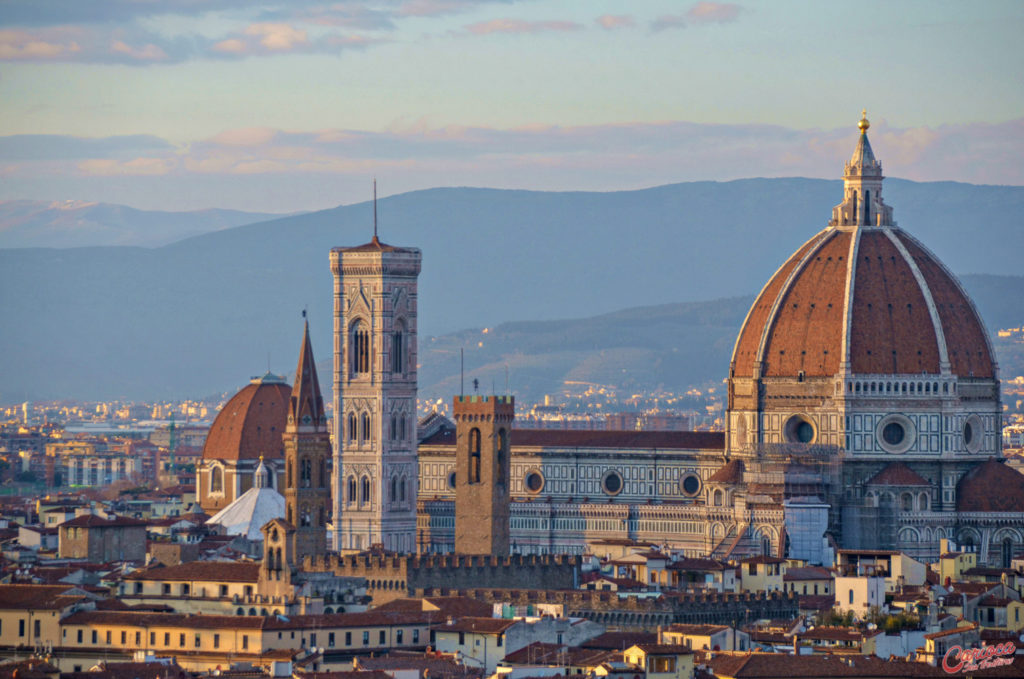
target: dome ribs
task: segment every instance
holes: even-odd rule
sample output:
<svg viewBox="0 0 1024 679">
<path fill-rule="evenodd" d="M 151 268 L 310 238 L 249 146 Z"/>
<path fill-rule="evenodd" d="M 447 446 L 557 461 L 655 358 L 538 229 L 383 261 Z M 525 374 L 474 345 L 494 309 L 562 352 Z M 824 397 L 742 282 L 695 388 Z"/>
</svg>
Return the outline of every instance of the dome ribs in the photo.
<svg viewBox="0 0 1024 679">
<path fill-rule="evenodd" d="M 734 352 L 732 364 L 732 375 L 740 377 L 753 377 L 754 368 L 764 329 L 776 300 L 785 283 L 795 268 L 808 252 L 822 240 L 824 233 L 819 233 L 809 240 L 780 267 L 764 287 L 750 310 L 739 334 Z"/>
<path fill-rule="evenodd" d="M 851 371 L 858 374 L 940 374 L 939 345 L 927 303 L 912 269 L 897 248 L 881 230 L 862 230 L 860 236 L 853 292 L 850 341 Z"/>
<path fill-rule="evenodd" d="M 994 378 L 995 374 L 987 333 L 973 305 L 951 273 L 918 242 L 901 231 L 897 236 L 911 255 L 926 281 L 938 311 L 948 350 L 951 371 L 961 377 Z"/>
<path fill-rule="evenodd" d="M 220 459 L 224 460 L 257 459 L 263 455 L 269 460 L 283 458 L 282 436 L 284 432 L 292 387 L 283 382 L 250 383 L 230 399 L 215 419 L 204 444 L 203 459 Z"/>
<path fill-rule="evenodd" d="M 763 375 L 771 377 L 794 377 L 801 373 L 807 376 L 831 376 L 838 372 L 841 359 L 839 350 L 843 334 L 843 300 L 846 286 L 847 258 L 850 248 L 851 232 L 833 231 L 830 236 L 810 257 L 786 289 L 779 291 L 782 296 L 765 345 Z"/>
</svg>

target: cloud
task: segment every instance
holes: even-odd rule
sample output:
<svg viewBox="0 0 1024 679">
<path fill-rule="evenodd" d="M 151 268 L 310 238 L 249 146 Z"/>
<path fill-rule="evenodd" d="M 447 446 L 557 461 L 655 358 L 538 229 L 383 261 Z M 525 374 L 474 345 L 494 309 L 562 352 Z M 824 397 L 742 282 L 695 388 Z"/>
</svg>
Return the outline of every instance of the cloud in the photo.
<svg viewBox="0 0 1024 679">
<path fill-rule="evenodd" d="M 297 46 L 304 46 L 309 44 L 307 32 L 282 23 L 256 23 L 247 27 L 244 35 L 254 37 L 259 40 L 259 44 L 268 50 L 290 50 Z"/>
<path fill-rule="evenodd" d="M 686 28 L 687 23 L 685 17 L 681 15 L 670 15 L 666 14 L 659 17 L 650 23 L 651 31 L 658 32 L 671 29 L 681 29 Z"/>
<path fill-rule="evenodd" d="M 478 35 L 483 35 L 495 33 L 534 33 L 552 31 L 562 32 L 579 30 L 583 27 L 579 23 L 567 21 L 531 21 L 507 18 L 500 18 L 471 24 L 465 27 L 468 32 Z"/>
<path fill-rule="evenodd" d="M 54 60 L 72 55 L 80 51 L 80 47 L 77 42 L 59 37 L 47 38 L 41 35 L 20 30 L 9 30 L 0 30 L 0 60 L 18 61 L 22 60 L 31 61 L 43 61 Z"/>
<path fill-rule="evenodd" d="M 131 59 L 142 61 L 165 61 L 169 59 L 168 54 L 161 48 L 153 43 L 149 43 L 139 47 L 133 47 L 119 40 L 115 40 L 111 45 L 111 51 L 118 54 L 122 54 Z"/>
<path fill-rule="evenodd" d="M 703 1 L 697 3 L 687 11 L 686 16 L 693 24 L 706 23 L 726 23 L 734 21 L 737 19 L 742 9 L 739 5 L 732 3 L 721 3 L 715 2 Z"/>
<path fill-rule="evenodd" d="M 595 20 L 598 25 L 607 30 L 612 30 L 622 28 L 632 27 L 636 24 L 634 20 L 631 16 L 625 15 L 613 15 L 607 14 L 599 17 Z"/>
<path fill-rule="evenodd" d="M 504 129 L 455 125 L 435 126 L 418 121 L 381 130 L 237 128 L 179 147 L 157 138 L 143 135 L 89 139 L 55 135 L 21 135 L 0 137 L 0 173 L 5 179 L 0 198 L 22 196 L 29 185 L 38 195 L 55 186 L 103 186 L 105 199 L 132 204 L 131 183 L 147 177 L 165 181 L 161 190 L 187 203 L 191 195 L 180 187 L 233 182 L 231 186 L 266 186 L 271 176 L 286 182 L 306 181 L 321 187 L 339 186 L 339 177 L 362 181 L 374 173 L 390 177 L 389 184 L 407 190 L 443 185 L 467 185 L 558 190 L 609 190 L 686 181 L 791 176 L 838 178 L 856 142 L 857 130 L 850 125 L 834 130 L 800 130 L 768 125 L 716 125 L 675 121 L 572 126 L 538 124 Z M 1024 118 L 1006 123 L 898 128 L 876 119 L 871 129 L 873 145 L 889 176 L 922 181 L 952 180 L 977 183 L 1024 185 Z M 310 206 L 286 202 L 295 198 L 281 197 L 279 209 L 298 209 Z M 94 199 L 89 190 L 68 190 L 69 194 Z M 124 197 L 113 198 L 108 191 L 126 191 Z M 113 177 L 126 183 L 98 184 Z M 8 182 L 16 178 L 20 194 Z"/>
</svg>

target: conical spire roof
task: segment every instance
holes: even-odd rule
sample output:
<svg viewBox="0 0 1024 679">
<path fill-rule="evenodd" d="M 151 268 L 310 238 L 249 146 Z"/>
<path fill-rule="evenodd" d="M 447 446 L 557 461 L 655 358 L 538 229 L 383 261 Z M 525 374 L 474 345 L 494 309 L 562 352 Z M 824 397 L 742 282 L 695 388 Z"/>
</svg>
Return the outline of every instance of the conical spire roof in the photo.
<svg viewBox="0 0 1024 679">
<path fill-rule="evenodd" d="M 862 117 L 858 123 L 858 127 L 861 133 L 853 154 L 847 168 L 846 175 L 871 176 L 881 177 L 881 165 L 876 159 L 866 133 L 871 123 L 866 119 L 866 110 L 862 112 Z"/>
<path fill-rule="evenodd" d="M 290 400 L 287 429 L 292 430 L 300 428 L 312 428 L 318 430 L 326 426 L 326 416 L 310 339 L 308 321 L 305 320 L 303 341 L 300 351 L 294 384 Z"/>
</svg>

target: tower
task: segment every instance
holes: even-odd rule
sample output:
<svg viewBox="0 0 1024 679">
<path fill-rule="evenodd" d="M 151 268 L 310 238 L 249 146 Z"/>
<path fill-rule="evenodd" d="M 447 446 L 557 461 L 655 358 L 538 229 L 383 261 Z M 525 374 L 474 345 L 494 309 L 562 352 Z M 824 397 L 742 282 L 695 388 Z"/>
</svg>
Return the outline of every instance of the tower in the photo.
<svg viewBox="0 0 1024 679">
<path fill-rule="evenodd" d="M 456 454 L 455 549 L 456 553 L 508 556 L 510 543 L 510 438 L 514 415 L 514 398 L 510 396 L 456 396 L 453 405 L 453 412 L 456 425 Z"/>
<path fill-rule="evenodd" d="M 371 241 L 361 246 L 333 248 L 330 257 L 334 286 L 334 425 L 335 447 L 333 487 L 334 547 L 339 550 L 364 549 L 378 543 L 393 551 L 412 552 L 415 545 L 418 470 L 416 454 L 417 334 L 417 281 L 421 266 L 420 249 L 395 247 L 381 242 L 375 233 Z"/>
<path fill-rule="evenodd" d="M 325 554 L 326 548 L 326 537 L 330 492 L 327 464 L 331 454 L 331 446 L 326 417 L 311 345 L 307 320 L 304 324 L 303 341 L 299 356 L 294 385 L 288 402 L 287 419 L 283 437 L 286 472 L 284 494 L 286 505 L 286 520 L 296 529 L 288 536 L 294 541 L 290 550 L 299 564 L 305 556 Z"/>
</svg>

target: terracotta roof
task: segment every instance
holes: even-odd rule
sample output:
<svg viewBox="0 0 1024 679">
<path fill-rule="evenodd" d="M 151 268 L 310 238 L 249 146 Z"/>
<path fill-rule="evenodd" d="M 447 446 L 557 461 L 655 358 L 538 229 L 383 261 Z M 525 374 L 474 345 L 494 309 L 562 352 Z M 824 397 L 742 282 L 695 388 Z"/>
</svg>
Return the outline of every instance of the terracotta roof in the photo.
<svg viewBox="0 0 1024 679">
<path fill-rule="evenodd" d="M 730 370 L 730 377 L 752 377 L 759 361 L 763 377 L 795 377 L 801 372 L 806 376 L 830 377 L 838 373 L 844 338 L 849 324 L 848 359 L 854 374 L 939 374 L 939 342 L 926 299 L 926 290 L 934 301 L 953 373 L 962 377 L 993 378 L 994 370 L 987 334 L 976 310 L 953 275 L 915 240 L 897 227 L 880 229 L 860 228 L 854 230 L 829 228 L 811 237 L 770 279 L 754 303 L 739 333 Z M 848 286 L 849 258 L 854 252 L 853 284 Z M 845 316 L 847 289 L 852 289 L 849 319 Z M 921 271 L 924 289 L 915 274 L 911 262 Z M 897 243 L 908 251 L 905 257 Z"/>
<path fill-rule="evenodd" d="M 193 561 L 170 566 L 158 566 L 136 571 L 123 577 L 126 581 L 143 580 L 180 581 L 184 582 L 201 581 L 255 583 L 258 579 L 259 563 L 220 562 L 206 561 Z"/>
<path fill-rule="evenodd" d="M 493 607 L 489 604 L 469 597 L 453 596 L 447 597 L 399 598 L 377 606 L 373 611 L 386 612 L 403 612 L 407 613 L 420 612 L 427 612 L 443 617 L 490 617 Z"/>
<path fill-rule="evenodd" d="M 1024 475 L 1002 463 L 990 459 L 975 467 L 960 480 L 957 489 L 957 511 L 964 512 L 1024 512 Z"/>
<path fill-rule="evenodd" d="M 809 611 L 811 610 L 824 611 L 832 609 L 835 605 L 835 598 L 831 595 L 812 595 L 814 594 L 804 595 L 801 594 L 797 596 L 798 606 L 799 610 Z"/>
<path fill-rule="evenodd" d="M 731 628 L 724 625 L 704 624 L 672 624 L 664 631 L 687 635 L 712 635 Z"/>
<path fill-rule="evenodd" d="M 684 557 L 670 563 L 666 567 L 667 570 L 687 571 L 724 571 L 731 567 L 712 559 Z"/>
<path fill-rule="evenodd" d="M 910 486 L 930 486 L 931 484 L 924 478 L 915 472 L 905 464 L 901 462 L 895 462 L 889 464 L 867 481 L 865 485 Z"/>
<path fill-rule="evenodd" d="M 885 660 L 874 656 L 860 655 L 802 655 L 798 656 L 770 653 L 749 653 L 745 654 L 719 653 L 709 660 L 710 667 L 716 676 L 744 679 L 786 679 L 832 677 L 857 677 L 866 679 L 883 678 L 950 677 L 943 669 L 923 662 L 899 660 Z M 971 673 L 975 677 L 1005 677 L 1022 676 L 1021 669 L 1015 664 Z"/>
<path fill-rule="evenodd" d="M 2 584 L 0 588 L 0 610 L 18 609 L 23 610 L 34 610 L 43 609 L 58 610 L 87 600 L 86 596 L 74 593 L 75 587 L 67 585 L 36 585 Z"/>
<path fill-rule="evenodd" d="M 411 253 L 419 251 L 414 248 L 405 248 L 391 245 L 381 242 L 375 234 L 372 239 L 367 243 L 358 246 L 333 248 L 333 250 L 340 252 L 407 252 Z"/>
<path fill-rule="evenodd" d="M 433 626 L 432 629 L 438 632 L 467 632 L 485 634 L 500 634 L 517 623 L 516 620 L 497 618 L 473 617 L 464 617 L 454 621 L 450 624 L 441 624 Z"/>
<path fill-rule="evenodd" d="M 777 564 L 786 563 L 786 559 L 764 555 L 759 555 L 757 556 L 745 558 L 738 562 L 742 564 L 748 564 L 752 563 L 759 564 Z"/>
<path fill-rule="evenodd" d="M 101 663 L 97 669 L 79 672 L 61 673 L 61 679 L 189 679 L 191 675 L 174 662 L 168 664 L 161 662 L 140 663 L 132 662 L 122 663 Z"/>
<path fill-rule="evenodd" d="M 656 643 L 658 635 L 654 632 L 605 632 L 605 633 L 586 641 L 581 644 L 582 647 L 621 651 L 636 645 L 643 644 Z"/>
<path fill-rule="evenodd" d="M 513 450 L 520 448 L 600 448 L 643 449 L 724 450 L 724 432 L 641 431 L 573 430 L 512 429 L 511 446 Z M 455 445 L 454 430 L 444 429 L 421 441 L 421 445 Z"/>
<path fill-rule="evenodd" d="M 34 658 L 21 661 L 7 662 L 0 665 L 0 679 L 49 679 L 53 677 L 61 676 L 60 670 L 49 663 L 39 659 Z"/>
<path fill-rule="evenodd" d="M 229 400 L 217 416 L 207 436 L 203 449 L 203 458 L 229 460 L 258 459 L 261 455 L 268 459 L 283 459 L 283 446 L 282 435 L 285 428 L 291 388 L 286 382 L 264 379 L 250 383 Z"/>
<path fill-rule="evenodd" d="M 648 655 L 688 655 L 693 653 L 690 647 L 682 644 L 641 643 L 634 645 Z"/>
<path fill-rule="evenodd" d="M 968 625 L 923 635 L 925 639 L 936 639 L 972 631 L 978 628 L 976 623 L 972 623 Z"/>
<path fill-rule="evenodd" d="M 112 624 L 147 627 L 194 627 L 206 629 L 216 629 L 236 627 L 248 629 L 275 630 L 304 629 L 321 629 L 329 627 L 357 627 L 425 624 L 429 619 L 429 614 L 387 613 L 374 611 L 315 615 L 277 616 L 198 615 L 156 612 L 128 611 L 85 611 L 72 614 L 63 620 L 63 624 Z M 511 624 L 515 621 L 504 621 Z"/>
<path fill-rule="evenodd" d="M 794 567 L 788 568 L 786 573 L 783 577 L 783 581 L 812 580 L 832 580 L 834 576 L 832 572 L 825 568 L 814 566 L 809 566 L 805 567 Z"/>
<path fill-rule="evenodd" d="M 740 459 L 735 459 L 730 461 L 718 470 L 707 479 L 708 483 L 738 484 L 742 482 L 745 469 L 744 463 Z"/>
<path fill-rule="evenodd" d="M 800 639 L 839 641 L 861 641 L 865 639 L 870 638 L 882 633 L 882 630 L 877 629 L 872 631 L 867 631 L 849 627 L 819 626 L 798 635 Z"/>
<path fill-rule="evenodd" d="M 381 671 L 409 669 L 419 670 L 420 676 L 439 677 L 457 677 L 464 679 L 482 674 L 482 669 L 461 664 L 457 664 L 453 656 L 441 656 L 432 652 L 426 653 L 408 653 L 393 650 L 386 655 L 362 655 L 357 658 L 358 666 L 364 670 L 377 670 Z M 355 679 L 369 679 L 362 675 Z"/>
<path fill-rule="evenodd" d="M 108 519 L 95 515 L 90 514 L 88 515 L 82 515 L 70 520 L 61 523 L 59 527 L 78 527 L 101 528 L 126 527 L 144 527 L 148 524 L 144 521 L 125 517 L 115 517 Z"/>
</svg>

